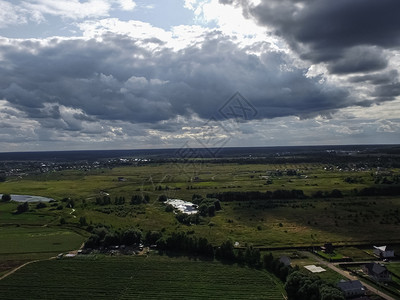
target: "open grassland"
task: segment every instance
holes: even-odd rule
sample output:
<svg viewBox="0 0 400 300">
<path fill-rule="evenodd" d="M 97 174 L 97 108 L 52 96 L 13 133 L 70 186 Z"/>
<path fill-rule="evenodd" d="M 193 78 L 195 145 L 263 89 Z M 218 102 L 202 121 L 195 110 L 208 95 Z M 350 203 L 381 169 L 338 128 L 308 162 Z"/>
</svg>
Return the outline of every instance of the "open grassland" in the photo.
<svg viewBox="0 0 400 300">
<path fill-rule="evenodd" d="M 23 226 L 0 226 L 0 276 L 14 268 L 28 261 L 48 258 L 59 254 L 57 253 L 78 249 L 86 238 L 73 231 L 63 228 L 56 228 L 33 226 L 29 227 Z"/>
<path fill-rule="evenodd" d="M 400 263 L 395 263 L 391 262 L 393 263 L 386 264 L 386 266 L 391 273 L 395 275 L 396 278 L 397 276 L 397 280 L 400 284 Z"/>
<path fill-rule="evenodd" d="M 190 231 L 197 236 L 205 237 L 216 246 L 229 238 L 242 244 L 247 243 L 262 247 L 317 245 L 328 241 L 337 244 L 377 243 L 382 242 L 399 242 L 399 238 L 391 233 L 400 231 L 400 197 L 357 197 L 353 195 L 355 189 L 360 189 L 374 185 L 374 170 L 365 171 L 356 169 L 344 171 L 336 167 L 322 164 L 215 164 L 208 162 L 200 162 L 195 164 L 174 163 L 156 164 L 87 171 L 74 170 L 50 173 L 0 183 L 0 191 L 4 193 L 37 195 L 50 197 L 59 201 L 53 205 L 39 210 L 31 206 L 31 211 L 20 215 L 13 214 L 17 204 L 0 204 L 0 224 L 45 224 L 58 225 L 61 218 L 65 219 L 68 225 L 78 226 L 80 217 L 85 217 L 89 224 L 103 223 L 117 228 L 136 227 L 145 231 L 152 230 L 162 230 L 168 233 L 176 231 Z M 165 212 L 165 206 L 157 201 L 158 195 L 165 194 L 169 198 L 177 198 L 190 201 L 193 194 L 201 194 L 204 198 L 207 194 L 228 191 L 274 191 L 280 189 L 286 190 L 301 189 L 307 197 L 318 191 L 328 192 L 338 188 L 343 194 L 344 198 L 304 199 L 282 200 L 276 199 L 245 202 L 224 202 L 215 217 L 204 217 L 198 225 L 187 226 L 179 223 L 172 212 Z M 113 202 L 115 197 L 125 197 L 126 201 L 124 205 L 95 205 L 95 199 L 108 194 Z M 149 195 L 151 201 L 147 204 L 129 205 L 131 195 Z M 68 197 L 75 201 L 74 212 L 60 200 Z M 60 204 L 64 207 L 60 211 L 54 207 Z M 293 170 L 295 174 L 287 175 L 286 170 Z M 397 174 L 400 170 L 392 169 Z"/>
<path fill-rule="evenodd" d="M 17 203 L 12 202 L 8 203 L 0 203 L 0 276 L 14 268 L 28 261 L 48 258 L 59 254 L 57 253 L 78 249 L 89 234 L 82 230 L 59 225 L 59 218 L 64 214 L 69 216 L 69 210 L 61 211 L 52 211 L 50 206 L 46 209 L 37 210 L 33 209 L 29 212 L 18 214 L 15 213 Z M 36 204 L 30 204 L 33 208 Z"/>
<path fill-rule="evenodd" d="M 40 195 L 57 199 L 68 197 L 79 199 L 84 199 L 97 196 L 100 191 L 106 191 L 112 194 L 129 195 L 140 190 L 151 195 L 157 195 L 156 187 L 169 187 L 168 193 L 170 197 L 191 197 L 195 189 L 202 193 L 209 193 L 228 189 L 231 190 L 260 191 L 282 189 L 302 189 L 307 194 L 311 194 L 316 191 L 330 191 L 335 188 L 342 190 L 344 193 L 370 186 L 374 179 L 370 171 L 350 171 L 346 172 L 334 169 L 328 169 L 322 164 L 251 164 L 247 165 L 235 164 L 216 164 L 204 162 L 196 164 L 173 163 L 157 164 L 152 164 L 144 166 L 128 167 L 87 171 L 80 171 L 74 170 L 49 173 L 18 179 L 13 179 L 0 184 L 0 190 L 4 193 L 10 193 Z M 296 170 L 296 175 L 286 176 L 278 173 L 288 169 Z M 349 177 L 357 177 L 357 182 L 349 184 L 343 180 Z M 118 181 L 118 177 L 124 177 L 126 181 Z"/>
<path fill-rule="evenodd" d="M 354 261 L 364 261 L 375 260 L 376 258 L 377 257 L 370 254 L 365 250 L 370 250 L 370 248 L 366 249 L 353 247 L 343 247 L 335 249 L 335 252 L 340 254 L 344 256 L 344 257 L 348 257 L 352 259 Z"/>
<path fill-rule="evenodd" d="M 81 235 L 69 230 L 60 228 L 36 227 L 0 227 L 0 238 L 1 242 L 0 247 L 0 254 L 38 253 L 41 252 L 60 252 L 79 248 L 84 239 Z"/>
<path fill-rule="evenodd" d="M 26 299 L 28 294 L 30 299 L 271 299 L 283 299 L 283 287 L 267 272 L 234 265 L 224 265 L 219 262 L 199 261 L 194 261 L 187 258 L 171 258 L 154 255 L 147 257 L 104 257 L 96 258 L 90 257 L 45 261 L 32 264 L 21 269 L 0 282 L 0 299 Z"/>
</svg>

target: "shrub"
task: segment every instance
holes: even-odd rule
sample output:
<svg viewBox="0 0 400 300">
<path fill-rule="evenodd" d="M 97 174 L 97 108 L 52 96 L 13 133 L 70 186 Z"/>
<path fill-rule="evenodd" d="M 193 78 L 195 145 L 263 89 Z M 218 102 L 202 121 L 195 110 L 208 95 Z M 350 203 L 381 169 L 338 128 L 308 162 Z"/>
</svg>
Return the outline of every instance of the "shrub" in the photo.
<svg viewBox="0 0 400 300">
<path fill-rule="evenodd" d="M 3 194 L 1 198 L 1 199 L 3 202 L 7 202 L 11 200 L 11 195 L 9 194 Z"/>
<path fill-rule="evenodd" d="M 28 202 L 25 202 L 23 203 L 19 205 L 18 205 L 17 209 L 17 213 L 19 214 L 25 212 L 29 210 L 29 206 Z"/>
<path fill-rule="evenodd" d="M 39 209 L 47 207 L 47 205 L 45 203 L 41 202 L 40 202 L 36 205 L 36 209 Z"/>
</svg>

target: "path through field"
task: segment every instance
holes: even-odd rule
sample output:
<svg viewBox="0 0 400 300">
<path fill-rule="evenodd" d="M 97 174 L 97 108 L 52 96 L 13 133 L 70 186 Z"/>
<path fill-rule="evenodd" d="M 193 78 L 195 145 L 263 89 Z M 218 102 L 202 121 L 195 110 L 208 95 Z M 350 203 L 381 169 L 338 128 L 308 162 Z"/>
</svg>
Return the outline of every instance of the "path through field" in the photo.
<svg viewBox="0 0 400 300">
<path fill-rule="evenodd" d="M 35 263 L 41 261 L 50 260 L 55 259 L 55 257 L 51 257 L 51 258 L 39 260 L 35 260 L 27 262 L 19 266 L 7 273 L 0 277 L 0 280 L 2 280 L 10 275 L 14 273 L 20 269 L 30 264 Z"/>
</svg>

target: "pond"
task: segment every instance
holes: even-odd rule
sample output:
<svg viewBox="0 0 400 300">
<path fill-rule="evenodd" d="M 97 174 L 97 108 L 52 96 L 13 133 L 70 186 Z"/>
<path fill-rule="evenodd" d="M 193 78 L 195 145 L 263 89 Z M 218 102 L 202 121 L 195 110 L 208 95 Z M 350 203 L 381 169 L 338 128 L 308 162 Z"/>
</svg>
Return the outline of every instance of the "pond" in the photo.
<svg viewBox="0 0 400 300">
<path fill-rule="evenodd" d="M 17 202 L 48 202 L 55 199 L 40 196 L 26 195 L 19 195 L 11 194 L 11 200 Z M 0 194 L 0 199 L 2 196 L 2 194 Z"/>
</svg>

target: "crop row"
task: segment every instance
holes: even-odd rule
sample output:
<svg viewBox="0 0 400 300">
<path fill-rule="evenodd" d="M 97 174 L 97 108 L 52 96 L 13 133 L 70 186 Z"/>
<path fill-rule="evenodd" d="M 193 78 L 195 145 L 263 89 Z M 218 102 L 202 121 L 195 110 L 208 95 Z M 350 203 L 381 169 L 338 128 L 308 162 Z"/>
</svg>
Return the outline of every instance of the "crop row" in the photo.
<svg viewBox="0 0 400 300">
<path fill-rule="evenodd" d="M 29 299 L 134 299 L 140 298 L 155 299 L 212 299 L 219 298 L 248 299 L 282 299 L 281 291 L 268 272 L 231 265 L 224 265 L 218 262 L 191 261 L 183 258 L 167 258 L 155 256 L 145 257 L 112 258 L 108 257 L 96 260 L 67 259 L 38 262 L 27 266 L 0 282 L 0 299 L 26 299 L 29 294 Z"/>
</svg>

